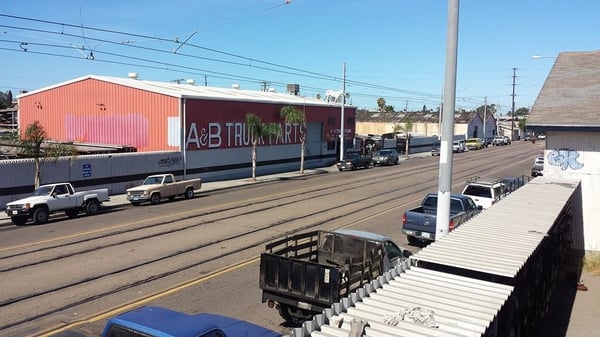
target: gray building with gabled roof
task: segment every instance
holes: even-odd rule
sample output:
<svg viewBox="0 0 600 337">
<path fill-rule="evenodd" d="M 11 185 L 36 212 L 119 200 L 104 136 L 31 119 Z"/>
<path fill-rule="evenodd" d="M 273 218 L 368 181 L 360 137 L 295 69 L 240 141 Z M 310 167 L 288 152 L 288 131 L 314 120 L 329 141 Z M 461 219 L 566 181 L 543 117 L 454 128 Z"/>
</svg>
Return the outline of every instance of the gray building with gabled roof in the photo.
<svg viewBox="0 0 600 337">
<path fill-rule="evenodd" d="M 544 153 L 545 161 L 543 173 L 546 176 L 581 180 L 581 202 L 580 209 L 574 209 L 582 212 L 583 222 L 574 233 L 574 248 L 596 251 L 600 251 L 600 213 L 598 192 L 600 188 L 600 50 L 588 52 L 564 52 L 559 54 L 530 112 L 526 126 L 538 134 L 546 133 L 546 141 Z M 532 153 L 532 162 L 536 155 Z"/>
</svg>

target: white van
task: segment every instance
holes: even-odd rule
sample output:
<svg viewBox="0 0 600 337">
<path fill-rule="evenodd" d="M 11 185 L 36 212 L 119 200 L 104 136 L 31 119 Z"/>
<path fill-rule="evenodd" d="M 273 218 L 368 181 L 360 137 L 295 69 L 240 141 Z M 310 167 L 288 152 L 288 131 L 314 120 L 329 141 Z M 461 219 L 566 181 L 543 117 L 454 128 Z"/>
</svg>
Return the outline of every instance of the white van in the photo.
<svg viewBox="0 0 600 337">
<path fill-rule="evenodd" d="M 457 153 L 458 152 L 463 152 L 467 151 L 466 143 L 465 140 L 454 140 L 453 143 L 453 152 Z"/>
<path fill-rule="evenodd" d="M 483 209 L 487 209 L 501 199 L 504 195 L 505 189 L 501 179 L 489 179 L 481 178 L 476 176 L 468 179 L 466 184 L 462 191 L 462 194 L 471 197 L 477 206 L 481 206 Z"/>
</svg>

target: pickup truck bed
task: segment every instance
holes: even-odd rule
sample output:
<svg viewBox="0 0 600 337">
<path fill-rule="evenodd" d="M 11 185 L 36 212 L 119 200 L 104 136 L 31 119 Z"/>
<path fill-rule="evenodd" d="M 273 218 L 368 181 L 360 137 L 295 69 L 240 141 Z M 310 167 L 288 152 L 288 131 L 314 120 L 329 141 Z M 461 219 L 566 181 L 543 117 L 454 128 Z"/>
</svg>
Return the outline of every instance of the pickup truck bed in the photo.
<svg viewBox="0 0 600 337">
<path fill-rule="evenodd" d="M 402 232 L 407 235 L 408 243 L 415 244 L 421 241 L 434 241 L 436 238 L 437 212 L 437 193 L 429 193 L 423 200 L 421 206 L 409 210 L 404 213 L 402 217 Z M 472 199 L 466 196 L 458 194 L 451 195 L 449 232 L 453 230 L 460 225 L 479 213 L 481 207 L 476 206 Z"/>
<path fill-rule="evenodd" d="M 316 231 L 284 238 L 267 245 L 265 252 L 261 254 L 260 265 L 260 287 L 262 291 L 262 301 L 278 309 L 279 313 L 285 320 L 296 324 L 309 319 L 364 285 L 381 275 L 407 257 L 407 252 L 397 246 L 383 236 L 374 240 L 358 237 L 359 233 Z M 371 234 L 375 233 L 361 232 Z"/>
</svg>

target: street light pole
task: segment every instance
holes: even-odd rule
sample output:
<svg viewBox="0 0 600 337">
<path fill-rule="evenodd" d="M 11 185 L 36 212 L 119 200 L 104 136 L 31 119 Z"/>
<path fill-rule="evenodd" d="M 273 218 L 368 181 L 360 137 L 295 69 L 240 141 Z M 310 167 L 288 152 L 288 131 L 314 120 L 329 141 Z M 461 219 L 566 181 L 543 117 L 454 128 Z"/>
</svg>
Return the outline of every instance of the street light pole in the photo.
<svg viewBox="0 0 600 337">
<path fill-rule="evenodd" d="M 517 68 L 513 68 L 513 72 L 512 93 L 512 100 L 511 119 L 511 141 L 514 140 L 514 123 L 515 103 L 515 90 L 516 72 Z"/>
</svg>

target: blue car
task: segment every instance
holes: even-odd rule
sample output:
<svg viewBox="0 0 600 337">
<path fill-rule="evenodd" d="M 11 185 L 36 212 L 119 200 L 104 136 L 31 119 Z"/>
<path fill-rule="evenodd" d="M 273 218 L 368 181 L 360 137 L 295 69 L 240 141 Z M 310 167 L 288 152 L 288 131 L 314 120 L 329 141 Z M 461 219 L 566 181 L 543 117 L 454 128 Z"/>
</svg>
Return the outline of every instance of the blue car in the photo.
<svg viewBox="0 0 600 337">
<path fill-rule="evenodd" d="M 146 306 L 116 316 L 110 319 L 104 329 L 102 337 L 142 336 L 147 337 L 233 337 L 239 336 L 250 337 L 280 337 L 281 334 L 255 324 L 229 317 L 206 313 L 191 315 L 160 307 Z"/>
</svg>

